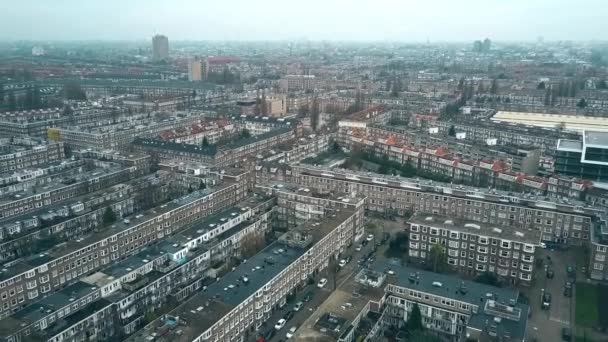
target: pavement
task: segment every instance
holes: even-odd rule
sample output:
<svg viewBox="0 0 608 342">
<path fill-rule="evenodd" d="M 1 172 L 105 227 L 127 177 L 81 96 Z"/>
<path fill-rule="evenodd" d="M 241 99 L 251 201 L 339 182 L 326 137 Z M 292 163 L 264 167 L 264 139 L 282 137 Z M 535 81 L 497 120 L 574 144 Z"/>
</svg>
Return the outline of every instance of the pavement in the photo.
<svg viewBox="0 0 608 342">
<path fill-rule="evenodd" d="M 275 310 L 270 317 L 255 334 L 251 334 L 247 342 L 254 341 L 260 335 L 265 335 L 268 330 L 274 329 L 274 326 L 279 319 L 284 317 L 287 311 L 293 310 L 294 304 L 300 301 L 309 292 L 313 294 L 311 301 L 302 303 L 305 305 L 297 312 L 294 312 L 294 316 L 267 342 L 272 342 L 287 341 L 286 334 L 292 326 L 300 327 L 323 302 L 329 298 L 329 297 L 336 288 L 342 287 L 346 282 L 352 280 L 354 276 L 365 266 L 358 263 L 362 256 L 371 252 L 374 248 L 377 241 L 382 238 L 383 232 L 387 232 L 392 234 L 398 231 L 404 231 L 404 223 L 401 221 L 394 221 L 375 218 L 370 220 L 376 225 L 374 230 L 366 232 L 361 240 L 349 247 L 340 255 L 340 259 L 350 256 L 351 260 L 336 273 L 332 272 L 332 266 L 326 268 L 322 271 L 314 278 L 315 284 L 306 286 L 305 288 L 297 292 L 294 299 L 289 302 L 282 308 Z M 362 247 L 361 251 L 356 251 L 356 247 L 359 246 L 369 233 L 374 235 L 374 239 Z M 374 258 L 383 258 L 383 251 L 388 245 L 388 241 L 378 248 L 378 252 L 374 253 Z M 317 283 L 321 278 L 325 278 L 329 280 L 323 288 L 318 288 Z M 334 275 L 335 277 L 335 288 L 334 287 Z"/>
<path fill-rule="evenodd" d="M 536 258 L 542 259 L 544 264 L 540 266 L 536 265 L 536 277 L 531 287 L 522 289 L 522 292 L 530 299 L 531 316 L 528 322 L 528 340 L 543 342 L 545 341 L 550 342 L 562 341 L 561 332 L 564 327 L 574 328 L 574 309 L 575 291 L 571 297 L 565 297 L 563 293 L 565 283 L 568 279 L 566 269 L 568 265 L 576 265 L 576 260 L 572 254 L 564 251 L 554 251 L 547 249 L 541 249 Z M 544 291 L 551 293 L 552 298 L 550 310 L 541 310 L 541 298 Z M 549 266 L 554 272 L 554 278 L 550 279 L 546 278 L 546 270 Z"/>
<path fill-rule="evenodd" d="M 269 330 L 274 328 L 274 326 L 279 319 L 284 317 L 288 310 L 293 310 L 293 306 L 305 296 L 310 291 L 313 295 L 311 301 L 302 303 L 305 305 L 297 312 L 294 312 L 294 315 L 281 330 L 277 331 L 273 337 L 267 342 L 276 342 L 287 340 L 286 334 L 292 326 L 300 327 L 306 320 L 331 294 L 334 290 L 334 275 L 336 288 L 340 287 L 355 276 L 362 266 L 357 264 L 361 256 L 371 251 L 374 244 L 370 242 L 359 253 L 355 249 L 359 242 L 354 244 L 343 252 L 340 258 L 351 257 L 350 262 L 340 269 L 337 273 L 331 272 L 331 266 L 326 268 L 322 271 L 314 278 L 315 284 L 306 286 L 303 290 L 299 290 L 295 297 L 295 300 L 289 301 L 283 308 L 277 309 L 255 335 L 248 340 L 255 341 L 256 335 L 265 334 Z M 323 278 L 329 279 L 327 283 L 323 288 L 317 287 L 317 282 Z"/>
</svg>

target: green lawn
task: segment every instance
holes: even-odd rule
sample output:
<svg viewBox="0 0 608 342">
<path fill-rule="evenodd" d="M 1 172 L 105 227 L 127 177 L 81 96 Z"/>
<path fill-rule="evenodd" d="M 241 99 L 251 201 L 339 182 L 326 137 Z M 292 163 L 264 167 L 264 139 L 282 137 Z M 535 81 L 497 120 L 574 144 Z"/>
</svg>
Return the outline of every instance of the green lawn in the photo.
<svg viewBox="0 0 608 342">
<path fill-rule="evenodd" d="M 599 312 L 598 308 L 599 300 L 598 288 L 596 285 L 580 282 L 576 284 L 576 296 L 575 317 L 575 321 L 578 326 L 591 328 L 598 326 Z"/>
</svg>

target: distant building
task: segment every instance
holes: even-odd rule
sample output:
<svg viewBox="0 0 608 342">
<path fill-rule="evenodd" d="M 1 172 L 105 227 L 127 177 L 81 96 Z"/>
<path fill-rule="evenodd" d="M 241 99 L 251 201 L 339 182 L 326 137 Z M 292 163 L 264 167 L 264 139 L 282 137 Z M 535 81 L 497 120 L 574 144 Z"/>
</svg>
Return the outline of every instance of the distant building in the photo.
<svg viewBox="0 0 608 342">
<path fill-rule="evenodd" d="M 202 81 L 203 79 L 203 64 L 200 58 L 196 57 L 194 58 L 188 62 L 188 77 L 189 81 Z"/>
<path fill-rule="evenodd" d="M 45 51 L 43 47 L 39 46 L 35 46 L 33 47 L 32 48 L 32 55 L 35 56 L 41 56 L 45 54 Z"/>
<path fill-rule="evenodd" d="M 163 35 L 155 35 L 152 40 L 153 48 L 153 57 L 152 55 L 154 61 L 168 60 L 169 56 L 169 44 L 168 37 Z"/>
</svg>

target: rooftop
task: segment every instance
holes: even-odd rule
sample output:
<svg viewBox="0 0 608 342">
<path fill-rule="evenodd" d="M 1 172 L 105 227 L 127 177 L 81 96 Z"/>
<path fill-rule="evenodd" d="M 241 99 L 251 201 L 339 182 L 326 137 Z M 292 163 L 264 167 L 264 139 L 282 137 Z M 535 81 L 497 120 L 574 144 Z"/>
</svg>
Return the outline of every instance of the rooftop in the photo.
<svg viewBox="0 0 608 342">
<path fill-rule="evenodd" d="M 559 151 L 574 152 L 582 152 L 582 149 L 583 145 L 582 141 L 577 140 L 559 139 L 557 144 L 557 148 L 555 148 Z"/>
<path fill-rule="evenodd" d="M 583 138 L 585 145 L 590 145 L 599 146 L 604 148 L 608 148 L 608 132 L 588 131 L 584 131 L 583 134 Z"/>
<path fill-rule="evenodd" d="M 46 297 L 39 301 L 27 306 L 22 310 L 9 317 L 0 320 L 0 335 L 5 336 L 13 334 L 31 324 L 47 316 L 53 312 L 68 305 L 72 302 L 88 295 L 97 290 L 96 287 L 81 281 L 76 282 L 76 283 Z"/>
<path fill-rule="evenodd" d="M 470 220 L 466 220 L 444 216 L 436 214 L 432 214 L 417 212 L 408 220 L 408 223 L 418 224 L 462 232 L 477 235 L 481 235 L 500 239 L 504 239 L 529 244 L 538 245 L 540 241 L 541 235 L 540 231 L 533 229 L 523 229 L 517 230 L 506 227 L 500 227 L 482 222 Z"/>
<path fill-rule="evenodd" d="M 178 316 L 185 325 L 157 340 L 161 341 L 190 342 L 211 327 L 218 321 L 246 299 L 251 296 L 298 258 L 304 254 L 304 249 L 290 247 L 275 242 L 250 259 L 238 266 L 222 278 L 208 286 L 204 291 L 197 294 L 169 314 L 173 316 Z M 153 332 L 141 331 L 134 335 L 132 339 L 139 341 Z"/>
</svg>

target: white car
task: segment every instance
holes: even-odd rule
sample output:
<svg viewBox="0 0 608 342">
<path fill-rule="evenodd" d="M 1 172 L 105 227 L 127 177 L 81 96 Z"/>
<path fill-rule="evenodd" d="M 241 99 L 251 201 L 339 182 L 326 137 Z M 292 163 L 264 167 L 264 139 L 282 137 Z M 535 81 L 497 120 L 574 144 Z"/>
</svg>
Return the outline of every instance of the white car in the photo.
<svg viewBox="0 0 608 342">
<path fill-rule="evenodd" d="M 361 245 L 358 245 L 355 250 L 358 252 L 361 251 L 362 247 Z"/>
<path fill-rule="evenodd" d="M 328 282 L 326 278 L 322 278 L 318 283 L 317 285 L 319 288 L 323 288 L 327 283 Z"/>
<path fill-rule="evenodd" d="M 289 329 L 289 330 L 286 334 L 287 339 L 288 339 L 292 338 L 294 334 L 297 329 L 298 328 L 294 326 Z"/>
<path fill-rule="evenodd" d="M 372 241 L 374 238 L 373 234 L 369 234 L 366 239 L 368 241 Z"/>
<path fill-rule="evenodd" d="M 344 267 L 347 263 L 348 262 L 344 259 L 341 259 L 339 262 L 339 266 L 342 267 Z"/>
<path fill-rule="evenodd" d="M 281 318 L 277 323 L 275 326 L 275 329 L 278 330 L 282 329 L 285 325 L 286 324 L 286 320 L 283 318 Z"/>
<path fill-rule="evenodd" d="M 303 307 L 303 303 L 302 302 L 298 302 L 294 305 L 293 309 L 296 313 L 297 312 Z"/>
</svg>

